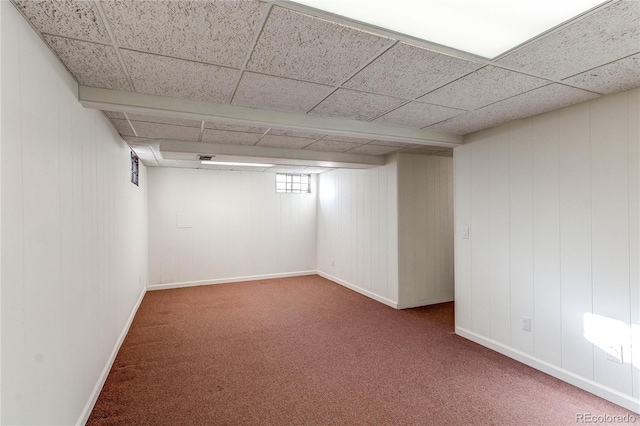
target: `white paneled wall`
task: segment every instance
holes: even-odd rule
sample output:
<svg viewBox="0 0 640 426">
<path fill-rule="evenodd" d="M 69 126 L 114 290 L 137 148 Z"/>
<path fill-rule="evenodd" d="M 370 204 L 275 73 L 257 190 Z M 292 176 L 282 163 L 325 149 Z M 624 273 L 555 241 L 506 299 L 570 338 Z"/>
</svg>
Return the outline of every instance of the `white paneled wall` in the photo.
<svg viewBox="0 0 640 426">
<path fill-rule="evenodd" d="M 147 278 L 147 208 L 145 167 L 140 167 L 140 188 L 130 183 L 130 151 L 101 113 L 83 108 L 77 101 L 77 86 L 68 73 L 9 2 L 0 2 L 2 41 L 1 100 L 2 104 L 1 271 L 1 339 L 1 424 L 73 424 L 84 419 L 121 339 L 136 305 L 145 289 Z"/>
<path fill-rule="evenodd" d="M 639 212 L 640 89 L 635 89 L 467 136 L 465 145 L 454 149 L 455 185 L 456 330 L 459 334 L 486 345 L 639 412 L 640 374 L 639 332 L 640 286 L 638 279 Z M 622 351 L 623 363 L 608 360 L 610 351 Z M 522 317 L 532 318 L 532 331 L 523 330 Z M 462 230 L 469 225 L 470 239 L 462 239 Z"/>
<path fill-rule="evenodd" d="M 398 297 L 398 205 L 397 197 L 398 155 L 388 158 L 386 166 L 362 170 L 336 170 L 319 175 L 318 222 L 318 269 L 320 274 L 388 305 L 397 307 Z"/>
<path fill-rule="evenodd" d="M 314 175 L 312 194 L 276 194 L 275 189 L 275 173 L 240 172 L 168 168 L 148 168 L 149 192 L 149 285 L 158 288 L 229 281 L 239 279 L 301 273 L 316 270 L 316 179 Z"/>
<path fill-rule="evenodd" d="M 454 296 L 453 257 L 453 163 L 451 158 L 445 157 L 408 154 L 399 154 L 398 176 L 399 282 L 399 309 L 452 301 Z"/>
</svg>

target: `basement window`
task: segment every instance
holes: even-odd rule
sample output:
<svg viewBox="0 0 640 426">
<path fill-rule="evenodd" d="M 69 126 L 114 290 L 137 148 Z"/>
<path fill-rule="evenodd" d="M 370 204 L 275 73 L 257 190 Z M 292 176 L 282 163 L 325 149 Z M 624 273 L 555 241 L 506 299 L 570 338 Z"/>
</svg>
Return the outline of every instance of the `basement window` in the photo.
<svg viewBox="0 0 640 426">
<path fill-rule="evenodd" d="M 294 174 L 276 173 L 276 193 L 311 193 L 311 174 Z"/>
</svg>

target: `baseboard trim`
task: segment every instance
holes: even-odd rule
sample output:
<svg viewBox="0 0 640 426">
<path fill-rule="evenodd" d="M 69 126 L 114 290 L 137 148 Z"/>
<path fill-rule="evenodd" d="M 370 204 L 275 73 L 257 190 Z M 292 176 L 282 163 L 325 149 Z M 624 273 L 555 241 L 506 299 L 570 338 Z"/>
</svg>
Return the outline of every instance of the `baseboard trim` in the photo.
<svg viewBox="0 0 640 426">
<path fill-rule="evenodd" d="M 77 422 L 76 425 L 85 425 L 92 411 L 109 374 L 119 350 L 122 345 L 137 312 L 146 293 L 147 289 L 143 288 L 141 293 L 124 327 L 101 374 Z"/>
<path fill-rule="evenodd" d="M 484 337 L 464 328 L 456 326 L 456 334 L 467 339 L 493 350 L 552 376 L 575 386 L 634 412 L 640 414 L 640 400 L 635 399 L 616 390 L 609 388 L 591 380 L 554 365 L 490 339 Z"/>
<path fill-rule="evenodd" d="M 367 290 L 352 284 L 348 282 L 321 271 L 317 271 L 317 274 L 325 278 L 343 286 L 363 295 L 398 310 L 398 303 L 384 297 L 378 295 Z"/>
<path fill-rule="evenodd" d="M 238 282 L 262 280 L 267 279 L 282 278 L 300 276 L 314 275 L 318 272 L 314 270 L 310 270 L 306 271 L 299 271 L 286 273 L 268 274 L 249 276 L 204 280 L 161 284 L 155 284 L 147 286 L 147 291 L 152 291 L 188 287 Z"/>
</svg>

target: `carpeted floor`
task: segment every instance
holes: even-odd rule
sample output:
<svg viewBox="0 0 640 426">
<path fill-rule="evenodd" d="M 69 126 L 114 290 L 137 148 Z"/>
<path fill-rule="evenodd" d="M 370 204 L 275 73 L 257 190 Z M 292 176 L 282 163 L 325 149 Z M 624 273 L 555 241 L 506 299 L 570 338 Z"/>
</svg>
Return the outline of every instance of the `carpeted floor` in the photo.
<svg viewBox="0 0 640 426">
<path fill-rule="evenodd" d="M 401 311 L 397 311 L 317 276 L 310 276 L 147 292 L 89 420 L 88 425 L 190 425 L 281 424 L 344 425 L 364 424 L 431 425 L 487 425 L 576 424 L 577 413 L 624 415 L 633 413 L 453 334 L 453 303 Z"/>
</svg>

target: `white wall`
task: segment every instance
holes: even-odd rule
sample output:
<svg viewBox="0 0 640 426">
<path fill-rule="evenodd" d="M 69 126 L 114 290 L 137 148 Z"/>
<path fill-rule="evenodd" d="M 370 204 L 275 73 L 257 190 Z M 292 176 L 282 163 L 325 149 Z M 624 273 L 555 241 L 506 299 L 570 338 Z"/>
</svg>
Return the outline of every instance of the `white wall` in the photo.
<svg viewBox="0 0 640 426">
<path fill-rule="evenodd" d="M 129 150 L 103 116 L 97 111 L 83 109 L 77 101 L 75 82 L 9 2 L 1 2 L 1 77 L 2 126 L 1 133 L 1 246 L 1 314 L 2 424 L 72 424 L 82 420 L 109 363 L 130 316 L 146 286 L 147 244 L 145 167 L 140 168 L 140 188 L 129 183 Z"/>
<path fill-rule="evenodd" d="M 320 274 L 368 296 L 396 308 L 398 300 L 398 230 L 397 189 L 398 155 L 389 157 L 386 165 L 370 169 L 360 170 L 336 170 L 319 175 L 318 224 L 318 269 Z"/>
<path fill-rule="evenodd" d="M 220 171 L 154 167 L 148 169 L 149 193 L 149 287 L 161 288 L 202 283 L 224 282 L 250 277 L 301 273 L 316 270 L 316 178 L 313 177 L 312 194 L 276 194 L 275 189 L 275 174 L 263 172 Z"/>
<path fill-rule="evenodd" d="M 429 156 L 410 154 L 400 154 L 398 170 L 399 292 L 398 308 L 406 308 L 452 301 L 454 296 L 453 256 L 453 161 L 450 157 Z"/>
<path fill-rule="evenodd" d="M 639 202 L 640 89 L 635 89 L 481 132 L 465 138 L 465 145 L 454 149 L 455 191 L 456 328 L 458 333 L 537 367 L 636 411 L 640 409 L 640 338 L 640 285 L 638 280 L 639 246 Z M 606 358 L 610 346 L 622 347 L 623 363 L 615 363 Z M 523 315 L 532 319 L 532 332 L 523 331 L 521 325 Z M 471 239 L 462 239 L 462 229 L 469 226 Z M 632 354 L 632 332 L 635 336 Z"/>
</svg>

